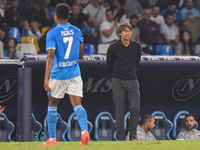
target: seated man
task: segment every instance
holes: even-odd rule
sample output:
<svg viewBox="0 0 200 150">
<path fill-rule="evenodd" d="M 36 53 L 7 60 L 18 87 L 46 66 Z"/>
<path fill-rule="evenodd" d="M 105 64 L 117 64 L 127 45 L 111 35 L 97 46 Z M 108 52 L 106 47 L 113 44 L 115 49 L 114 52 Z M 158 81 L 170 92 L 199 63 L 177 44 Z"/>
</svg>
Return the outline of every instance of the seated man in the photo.
<svg viewBox="0 0 200 150">
<path fill-rule="evenodd" d="M 116 40 L 120 39 L 119 38 L 117 34 L 118 28 L 118 22 L 117 18 L 115 21 L 114 19 L 114 15 L 112 11 L 108 9 L 106 12 L 106 18 L 107 20 L 103 22 L 100 26 L 100 36 L 103 44 L 104 43 L 109 43 L 109 44 Z"/>
<path fill-rule="evenodd" d="M 143 141 L 152 140 L 156 140 L 152 133 L 151 134 L 151 130 L 155 127 L 155 121 L 154 117 L 150 114 L 146 114 L 142 117 L 141 121 L 141 125 L 139 125 L 137 126 L 137 130 L 136 139 L 134 140 Z M 126 137 L 127 142 L 129 139 L 129 131 Z"/>
<path fill-rule="evenodd" d="M 200 131 L 195 129 L 194 128 L 196 122 L 193 115 L 189 114 L 188 114 L 186 115 L 185 116 L 185 128 L 181 130 L 179 134 L 178 134 L 176 139 L 192 140 L 200 140 Z"/>
<path fill-rule="evenodd" d="M 3 109 L 1 105 L 0 108 L 0 116 L 2 114 L 5 108 L 4 106 Z"/>
<path fill-rule="evenodd" d="M 155 126 L 155 121 L 154 117 L 150 114 L 146 114 L 142 117 L 141 121 L 141 125 L 138 125 L 137 130 L 136 140 L 156 140 L 152 133 L 150 132 Z"/>
</svg>

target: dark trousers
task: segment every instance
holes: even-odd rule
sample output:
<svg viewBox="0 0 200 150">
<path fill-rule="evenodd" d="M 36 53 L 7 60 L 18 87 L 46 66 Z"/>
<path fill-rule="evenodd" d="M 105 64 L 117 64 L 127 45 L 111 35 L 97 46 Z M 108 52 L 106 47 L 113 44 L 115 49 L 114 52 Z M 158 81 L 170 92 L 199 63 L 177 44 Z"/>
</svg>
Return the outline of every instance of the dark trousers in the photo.
<svg viewBox="0 0 200 150">
<path fill-rule="evenodd" d="M 130 111 L 130 119 L 129 123 L 130 131 L 130 140 L 135 139 L 137 126 L 139 121 L 140 109 L 140 99 L 139 84 L 137 80 L 124 80 L 113 78 L 112 79 L 112 84 L 113 100 L 115 113 L 116 127 L 117 132 L 117 136 L 119 140 L 125 140 L 124 120 L 126 99 L 127 101 L 128 99 L 128 107 Z"/>
</svg>

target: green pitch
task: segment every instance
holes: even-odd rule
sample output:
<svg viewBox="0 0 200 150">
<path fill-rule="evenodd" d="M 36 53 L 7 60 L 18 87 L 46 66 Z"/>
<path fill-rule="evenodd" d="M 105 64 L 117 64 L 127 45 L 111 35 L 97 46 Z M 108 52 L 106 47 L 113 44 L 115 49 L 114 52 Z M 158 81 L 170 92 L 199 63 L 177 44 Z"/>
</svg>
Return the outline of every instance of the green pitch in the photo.
<svg viewBox="0 0 200 150">
<path fill-rule="evenodd" d="M 3 150 L 199 150 L 200 148 L 200 141 L 180 141 L 173 140 L 169 141 L 91 141 L 89 145 L 80 145 L 80 142 L 58 142 L 58 146 L 42 146 L 42 142 L 0 142 L 0 149 Z"/>
</svg>

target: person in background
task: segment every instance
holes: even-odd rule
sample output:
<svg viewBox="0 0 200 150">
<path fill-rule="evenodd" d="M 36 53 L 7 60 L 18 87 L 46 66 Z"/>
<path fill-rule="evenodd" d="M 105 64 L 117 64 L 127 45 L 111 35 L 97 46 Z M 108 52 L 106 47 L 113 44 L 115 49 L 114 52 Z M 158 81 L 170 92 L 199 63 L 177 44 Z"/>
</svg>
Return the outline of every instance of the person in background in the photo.
<svg viewBox="0 0 200 150">
<path fill-rule="evenodd" d="M 136 74 L 137 66 L 139 64 L 141 56 L 141 45 L 137 42 L 131 40 L 132 32 L 132 27 L 130 23 L 126 22 L 119 25 L 119 33 L 120 39 L 112 43 L 109 47 L 107 53 L 107 67 L 109 71 L 112 75 L 112 85 L 113 101 L 115 113 L 116 127 L 117 134 L 117 138 L 121 141 L 125 140 L 124 120 L 125 110 L 125 105 L 128 101 L 128 107 L 130 111 L 130 123 L 129 121 L 130 133 L 129 140 L 135 139 L 136 135 L 136 131 L 139 120 L 140 110 L 140 98 L 139 85 Z"/>
<path fill-rule="evenodd" d="M 19 3 L 18 0 L 10 0 L 11 6 L 5 10 L 5 18 L 7 25 L 9 25 L 13 27 L 18 27 L 21 31 L 24 28 L 28 34 L 29 36 L 36 37 L 32 32 L 30 29 L 30 27 L 24 13 L 24 11 L 19 9 L 18 6 Z"/>
<path fill-rule="evenodd" d="M 184 21 L 182 21 L 179 25 L 180 32 L 181 32 L 186 29 L 186 28 L 188 25 L 190 20 L 194 18 L 194 16 L 192 12 L 188 12 L 187 14 L 186 12 L 186 17 Z"/>
<path fill-rule="evenodd" d="M 138 27 L 137 28 L 137 23 L 139 19 L 137 15 L 133 14 L 134 15 L 131 15 L 130 19 L 130 23 L 132 26 L 133 30 L 132 31 L 132 35 L 131 39 L 134 40 L 138 41 L 140 44 L 140 31 Z"/>
<path fill-rule="evenodd" d="M 136 140 L 140 141 L 155 140 L 156 140 L 152 133 L 151 134 L 151 130 L 155 127 L 155 121 L 154 117 L 150 114 L 145 114 L 141 119 L 141 125 L 138 125 L 137 128 L 137 133 Z"/>
<path fill-rule="evenodd" d="M 186 114 L 185 117 L 185 128 L 181 130 L 179 134 L 178 134 L 176 139 L 189 140 L 200 140 L 200 131 L 196 129 L 195 128 L 195 124 L 196 122 L 193 115 L 189 114 Z"/>
<path fill-rule="evenodd" d="M 191 33 L 187 30 L 183 31 L 183 32 L 181 36 L 181 40 L 178 44 L 176 50 L 177 48 L 177 50 L 176 54 L 179 55 L 186 55 L 186 56 L 190 55 L 194 55 L 194 47 L 191 37 Z"/>
<path fill-rule="evenodd" d="M 195 8 L 193 8 L 194 5 L 193 0 L 186 0 L 185 3 L 185 7 L 184 8 L 180 10 L 181 20 L 185 20 L 186 13 L 188 12 L 192 12 L 194 16 L 198 15 L 199 13 L 199 11 Z"/>
<path fill-rule="evenodd" d="M 154 6 L 152 9 L 152 13 L 151 20 L 154 21 L 161 26 L 162 25 L 165 23 L 164 20 L 163 16 L 160 15 L 160 8 L 158 6 Z"/>
<path fill-rule="evenodd" d="M 114 15 L 112 11 L 113 10 L 108 9 L 106 12 L 106 16 L 107 20 L 103 22 L 100 26 L 100 35 L 102 42 L 102 43 L 107 44 L 109 44 L 113 42 L 114 41 L 119 39 L 118 35 L 117 31 L 118 33 L 118 21 L 117 17 L 114 21 Z"/>
<path fill-rule="evenodd" d="M 4 111 L 5 107 L 0 106 L 0 116 Z"/>
<path fill-rule="evenodd" d="M 6 42 L 5 44 L 5 48 L 3 49 L 5 49 L 5 53 L 7 53 L 8 57 L 8 58 L 13 59 L 22 59 L 24 55 L 23 54 L 20 50 L 21 46 L 19 43 L 19 46 L 17 40 L 13 38 L 9 38 Z"/>
<path fill-rule="evenodd" d="M 165 24 L 161 26 L 161 34 L 164 40 L 164 44 L 170 45 L 173 49 L 173 53 L 175 54 L 175 48 L 179 42 L 180 41 L 179 34 L 179 28 L 175 25 L 174 24 L 174 15 L 172 13 L 168 13 L 167 15 L 166 13 L 165 21 L 166 23 Z"/>
<path fill-rule="evenodd" d="M 151 53 L 152 55 L 156 55 L 154 54 L 156 53 L 155 48 L 158 43 L 160 33 L 160 29 L 159 25 L 155 22 L 151 20 L 152 11 L 149 9 L 145 9 L 143 13 L 143 19 L 138 22 L 137 25 L 140 31 L 140 42 L 141 44 L 146 46 L 147 48 L 151 45 L 153 47 L 153 51 L 151 51 L 148 49 L 143 52 Z"/>
<path fill-rule="evenodd" d="M 129 17 L 133 14 L 139 15 L 138 16 L 140 20 L 142 15 L 143 9 L 141 6 L 141 5 L 138 0 L 125 0 L 125 3 L 124 8 L 127 14 L 127 18 L 131 18 Z"/>
<path fill-rule="evenodd" d="M 175 21 L 173 22 L 178 24 L 181 20 L 179 12 L 176 8 L 175 2 L 173 1 L 171 1 L 167 3 L 167 8 L 163 9 L 160 14 L 162 16 L 163 16 L 164 19 L 166 16 L 166 14 L 171 13 L 174 15 L 174 16 Z"/>
</svg>

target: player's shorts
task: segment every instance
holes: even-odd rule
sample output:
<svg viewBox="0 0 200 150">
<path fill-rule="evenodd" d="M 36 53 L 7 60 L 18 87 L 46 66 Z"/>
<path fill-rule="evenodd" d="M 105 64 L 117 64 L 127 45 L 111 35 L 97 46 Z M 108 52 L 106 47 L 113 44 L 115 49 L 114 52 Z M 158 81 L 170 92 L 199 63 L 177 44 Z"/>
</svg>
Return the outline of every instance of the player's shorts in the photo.
<svg viewBox="0 0 200 150">
<path fill-rule="evenodd" d="M 49 81 L 49 87 L 51 88 L 52 92 L 48 93 L 48 96 L 60 99 L 64 98 L 65 94 L 73 95 L 76 96 L 83 97 L 83 84 L 81 76 L 79 76 L 71 79 L 63 80 L 59 80 L 50 78 Z"/>
</svg>

